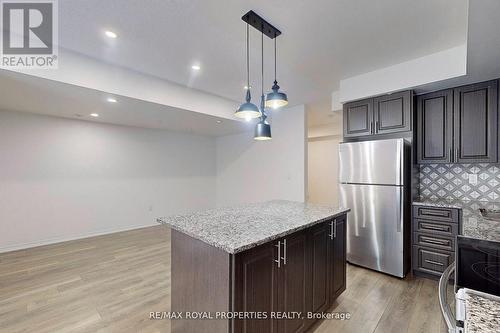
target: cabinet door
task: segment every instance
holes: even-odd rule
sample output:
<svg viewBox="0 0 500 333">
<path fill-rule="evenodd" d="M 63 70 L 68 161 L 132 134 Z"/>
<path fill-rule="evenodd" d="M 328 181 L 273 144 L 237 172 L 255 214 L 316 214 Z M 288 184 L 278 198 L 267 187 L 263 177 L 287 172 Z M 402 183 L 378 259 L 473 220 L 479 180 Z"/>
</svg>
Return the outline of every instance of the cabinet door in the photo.
<svg viewBox="0 0 500 333">
<path fill-rule="evenodd" d="M 419 164 L 442 163 L 452 163 L 453 153 L 453 90 L 446 90 L 423 95 L 417 97 L 417 158 Z"/>
<path fill-rule="evenodd" d="M 278 307 L 279 311 L 287 313 L 294 312 L 300 312 L 305 315 L 308 310 L 308 295 L 310 291 L 308 287 L 310 271 L 308 266 L 309 262 L 308 257 L 309 252 L 307 245 L 307 232 L 303 231 L 284 238 L 282 248 L 283 260 L 281 268 L 278 269 L 278 298 L 279 302 Z M 301 318 L 293 318 L 295 319 L 278 320 L 278 331 L 283 333 L 302 332 L 306 331 L 306 321 Z"/>
<path fill-rule="evenodd" d="M 375 98 L 373 103 L 375 127 L 375 134 L 386 134 L 411 131 L 412 122 L 411 115 L 412 91 L 405 91 L 403 92 L 395 93 Z"/>
<path fill-rule="evenodd" d="M 368 100 L 357 101 L 344 104 L 343 109 L 343 117 L 344 137 L 353 137 L 364 136 L 373 134 L 373 99 L 366 99 Z"/>
<path fill-rule="evenodd" d="M 329 270 L 330 262 L 328 256 L 328 248 L 330 244 L 330 236 L 329 238 L 330 227 L 329 222 L 318 225 L 312 228 L 310 232 L 311 266 L 310 306 L 310 312 L 321 312 L 326 311 L 329 307 Z"/>
<path fill-rule="evenodd" d="M 278 268 L 275 259 L 277 259 L 277 241 L 262 245 L 253 249 L 237 254 L 235 258 L 234 305 L 234 311 L 265 312 L 269 313 L 273 311 L 277 311 L 278 299 Z M 234 323 L 235 332 L 247 333 L 254 332 L 277 332 L 277 321 L 268 318 L 267 320 L 235 320 Z"/>
<path fill-rule="evenodd" d="M 330 279 L 330 298 L 329 303 L 333 304 L 334 299 L 340 295 L 346 288 L 346 216 L 344 215 L 335 219 L 333 231 L 333 240 L 330 240 L 330 264 L 329 266 L 331 270 Z"/>
<path fill-rule="evenodd" d="M 497 81 L 490 81 L 482 83 L 456 88 L 454 94 L 455 141 L 456 155 L 455 162 L 460 163 L 483 162 L 497 162 L 498 136 L 497 130 L 498 112 Z"/>
</svg>

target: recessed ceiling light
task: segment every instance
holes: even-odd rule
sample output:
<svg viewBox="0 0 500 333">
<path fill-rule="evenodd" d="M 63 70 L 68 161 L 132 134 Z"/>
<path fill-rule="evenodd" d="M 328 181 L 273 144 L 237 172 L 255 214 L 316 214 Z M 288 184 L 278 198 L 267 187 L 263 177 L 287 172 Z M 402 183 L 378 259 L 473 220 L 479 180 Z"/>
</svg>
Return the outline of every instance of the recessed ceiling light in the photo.
<svg viewBox="0 0 500 333">
<path fill-rule="evenodd" d="M 197 71 L 201 69 L 202 68 L 198 65 L 192 65 L 191 67 L 192 69 Z"/>
<path fill-rule="evenodd" d="M 217 124 L 221 124 L 223 122 L 221 120 L 217 120 L 216 122 Z"/>
<path fill-rule="evenodd" d="M 95 113 L 91 113 L 90 116 L 93 117 L 99 117 L 99 114 Z"/>
<path fill-rule="evenodd" d="M 112 97 L 108 97 L 107 100 L 107 101 L 111 103 L 115 103 L 118 101 L 116 99 Z"/>
<path fill-rule="evenodd" d="M 117 38 L 117 34 L 116 33 L 112 31 L 106 30 L 105 33 L 106 36 L 110 38 L 114 38 L 113 39 Z"/>
</svg>

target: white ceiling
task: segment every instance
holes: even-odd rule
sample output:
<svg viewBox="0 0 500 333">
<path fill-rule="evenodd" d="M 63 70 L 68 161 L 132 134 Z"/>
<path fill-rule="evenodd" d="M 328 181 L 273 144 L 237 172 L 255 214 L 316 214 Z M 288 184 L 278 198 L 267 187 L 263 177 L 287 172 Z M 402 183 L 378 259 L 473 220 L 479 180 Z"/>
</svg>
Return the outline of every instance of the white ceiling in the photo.
<svg viewBox="0 0 500 333">
<path fill-rule="evenodd" d="M 0 110 L 18 111 L 49 115 L 105 123 L 163 129 L 212 136 L 220 136 L 252 130 L 253 124 L 203 114 L 117 95 L 110 95 L 104 92 L 26 75 L 7 71 L 0 71 Z M 115 103 L 107 103 L 107 97 L 113 97 L 118 101 Z M 99 113 L 99 118 L 90 117 L 90 113 Z"/>
<path fill-rule="evenodd" d="M 67 0 L 59 2 L 59 39 L 62 47 L 100 60 L 235 100 L 243 100 L 245 27 L 240 17 L 252 8 L 284 32 L 278 39 L 278 79 L 283 89 L 288 92 L 291 105 L 327 99 L 337 87 L 340 79 L 398 63 L 465 43 L 467 24 L 467 0 L 359 0 L 355 1 L 341 0 L 289 1 L 267 0 L 245 1 L 241 0 L 221 1 L 193 0 L 188 1 L 120 0 Z M 252 82 L 255 98 L 259 93 L 260 35 L 254 30 L 251 35 Z M 272 83 L 272 45 L 270 40 L 265 39 L 266 67 L 265 89 L 269 90 Z M 114 30 L 119 36 L 115 41 L 102 36 L 104 29 Z M 199 63 L 203 69 L 193 75 L 190 66 L 194 63 Z"/>
</svg>

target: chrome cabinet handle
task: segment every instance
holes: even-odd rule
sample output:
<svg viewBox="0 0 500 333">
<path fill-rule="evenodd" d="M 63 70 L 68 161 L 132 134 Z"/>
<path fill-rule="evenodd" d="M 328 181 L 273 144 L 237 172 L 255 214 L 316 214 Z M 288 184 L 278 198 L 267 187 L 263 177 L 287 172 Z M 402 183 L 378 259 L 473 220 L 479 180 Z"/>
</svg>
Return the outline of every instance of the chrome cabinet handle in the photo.
<svg viewBox="0 0 500 333">
<path fill-rule="evenodd" d="M 277 263 L 277 267 L 280 268 L 281 266 L 281 241 L 277 241 L 279 242 L 275 245 L 278 249 L 277 258 L 279 259 L 275 260 L 273 260 Z"/>
<path fill-rule="evenodd" d="M 421 229 L 425 229 L 434 230 L 438 231 L 449 232 L 449 229 L 447 227 L 443 227 L 434 225 L 427 224 L 425 223 L 421 223 Z"/>
<path fill-rule="evenodd" d="M 332 241 L 335 237 L 336 239 L 336 219 L 335 219 L 331 222 L 330 223 L 330 234 L 328 235 Z"/>
<path fill-rule="evenodd" d="M 280 258 L 283 260 L 283 264 L 286 265 L 287 263 L 287 242 L 285 238 L 283 241 L 283 257 Z"/>
<path fill-rule="evenodd" d="M 431 264 L 432 264 L 440 266 L 444 266 L 444 264 L 436 261 L 425 259 L 425 262 Z"/>
<path fill-rule="evenodd" d="M 426 237 L 421 237 L 422 241 L 425 242 L 433 244 L 442 245 L 446 246 L 449 245 L 449 241 L 447 239 L 446 241 L 442 240 L 435 239 Z"/>
</svg>

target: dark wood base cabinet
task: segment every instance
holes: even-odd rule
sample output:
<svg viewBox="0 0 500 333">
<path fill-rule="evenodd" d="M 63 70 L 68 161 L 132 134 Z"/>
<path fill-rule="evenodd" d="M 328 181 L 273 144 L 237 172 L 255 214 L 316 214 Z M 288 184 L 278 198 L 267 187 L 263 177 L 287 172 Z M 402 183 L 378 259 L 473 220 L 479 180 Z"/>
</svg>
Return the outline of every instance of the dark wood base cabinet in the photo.
<svg viewBox="0 0 500 333">
<path fill-rule="evenodd" d="M 455 240 L 461 229 L 461 210 L 456 208 L 452 208 L 418 205 L 413 205 L 413 219 L 412 254 L 413 270 L 414 274 L 437 279 L 440 278 L 445 269 L 454 262 L 455 252 Z"/>
<path fill-rule="evenodd" d="M 266 312 L 269 316 L 273 313 L 301 313 L 301 318 L 283 319 L 270 318 L 266 320 L 234 320 L 234 332 L 248 333 L 253 332 L 277 332 L 281 333 L 298 332 L 306 332 L 315 324 L 316 320 L 307 320 L 307 313 L 318 313 L 328 311 L 337 297 L 346 289 L 346 215 L 334 219 L 244 252 L 235 256 L 234 311 Z"/>
<path fill-rule="evenodd" d="M 262 313 L 268 318 L 264 319 L 247 318 L 243 319 L 194 320 L 172 320 L 172 332 L 185 332 L 290 333 L 306 332 L 311 330 L 319 320 L 306 319 L 308 312 L 315 313 L 328 311 L 337 297 L 346 289 L 346 215 L 344 214 L 333 219 L 273 241 L 233 255 L 176 231 L 172 231 L 172 311 L 193 312 L 193 311 L 222 312 L 254 314 Z M 293 318 L 279 319 L 274 316 L 294 314 Z"/>
</svg>

